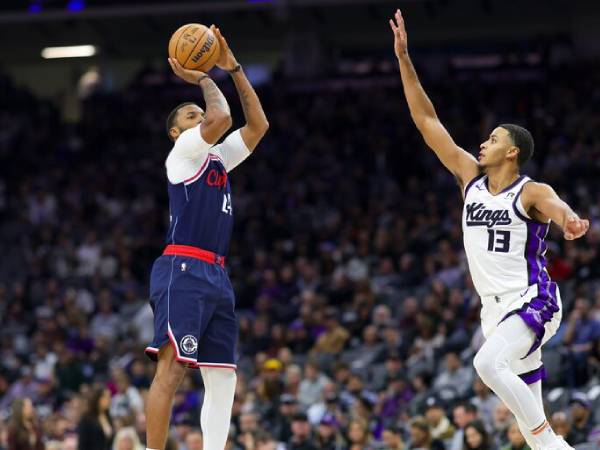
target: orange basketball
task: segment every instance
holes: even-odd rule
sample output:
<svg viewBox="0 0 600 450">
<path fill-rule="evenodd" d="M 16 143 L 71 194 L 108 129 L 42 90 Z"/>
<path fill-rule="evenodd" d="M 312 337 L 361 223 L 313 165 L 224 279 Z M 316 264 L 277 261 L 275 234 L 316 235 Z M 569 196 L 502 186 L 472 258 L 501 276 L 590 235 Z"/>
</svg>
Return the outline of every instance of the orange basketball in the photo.
<svg viewBox="0 0 600 450">
<path fill-rule="evenodd" d="M 212 31 L 207 27 L 201 24 L 192 23 L 180 27 L 172 36 L 169 42 L 168 50 L 170 58 L 176 58 L 184 68 L 198 70 L 206 72 L 213 68 L 220 55 L 220 48 L 219 43 Z"/>
</svg>

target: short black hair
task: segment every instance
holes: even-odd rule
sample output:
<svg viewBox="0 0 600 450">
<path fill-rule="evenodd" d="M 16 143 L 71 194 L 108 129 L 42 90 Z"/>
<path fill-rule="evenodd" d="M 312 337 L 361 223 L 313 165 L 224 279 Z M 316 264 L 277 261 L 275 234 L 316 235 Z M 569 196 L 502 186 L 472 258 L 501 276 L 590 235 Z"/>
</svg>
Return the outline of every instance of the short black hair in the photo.
<svg viewBox="0 0 600 450">
<path fill-rule="evenodd" d="M 196 103 L 192 102 L 189 102 L 189 101 L 180 104 L 173 109 L 169 114 L 166 121 L 166 129 L 167 135 L 171 141 L 174 141 L 170 134 L 170 130 L 174 125 L 174 124 L 177 114 L 181 108 L 189 105 L 193 105 Z"/>
<path fill-rule="evenodd" d="M 464 401 L 464 400 L 456 403 L 453 407 L 453 409 L 455 409 L 461 407 L 465 409 L 465 412 L 470 413 L 477 415 L 478 413 L 478 409 L 476 405 L 469 401 Z"/>
<path fill-rule="evenodd" d="M 517 160 L 518 166 L 521 167 L 530 160 L 534 152 L 534 141 L 531 133 L 525 128 L 515 124 L 501 124 L 499 127 L 506 129 L 515 146 L 519 149 Z"/>
</svg>

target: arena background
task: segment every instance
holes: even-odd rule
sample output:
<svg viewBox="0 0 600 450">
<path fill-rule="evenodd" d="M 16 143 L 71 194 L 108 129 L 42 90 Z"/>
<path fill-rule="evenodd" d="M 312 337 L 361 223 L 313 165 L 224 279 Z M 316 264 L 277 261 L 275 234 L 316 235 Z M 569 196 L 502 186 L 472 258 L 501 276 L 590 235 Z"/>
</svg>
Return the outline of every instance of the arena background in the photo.
<svg viewBox="0 0 600 450">
<path fill-rule="evenodd" d="M 144 449 L 144 400 L 155 367 L 142 353 L 152 336 L 152 315 L 147 303 L 149 268 L 163 246 L 168 218 L 163 162 L 170 147 L 163 128 L 167 113 L 182 100 L 201 99 L 200 91 L 178 81 L 166 66 L 166 46 L 171 33 L 184 22 L 217 23 L 258 91 L 272 127 L 251 158 L 231 174 L 236 221 L 228 265 L 236 291 L 240 329 L 238 385 L 228 449 L 468 449 L 462 433 L 469 420 L 482 420 L 485 448 L 519 448 L 518 433 L 507 434 L 511 416 L 475 377 L 471 358 L 483 340 L 478 324 L 479 304 L 467 272 L 460 227 L 461 196 L 454 181 L 425 146 L 408 116 L 387 20 L 399 6 L 407 22 L 410 51 L 426 89 L 456 141 L 473 152 L 494 125 L 508 120 L 529 127 L 536 141 L 536 154 L 524 172 L 551 185 L 593 225 L 585 239 L 566 243 L 557 227 L 551 230 L 548 258 L 551 275 L 560 284 L 565 308 L 562 327 L 543 351 L 548 375 L 545 387 L 546 410 L 556 430 L 579 449 L 600 448 L 600 138 L 600 3 L 591 0 L 569 1 L 428 0 L 424 1 L 298 0 L 165 2 L 106 0 L 1 1 L 0 19 L 0 449 L 12 450 L 9 435 L 22 421 L 23 398 L 32 398 L 35 409 L 34 430 L 45 442 L 36 449 L 76 449 L 90 395 L 101 387 L 109 389 L 115 450 Z M 175 400 L 171 448 L 200 450 L 199 411 L 203 399 L 200 375 L 191 371 Z M 94 44 L 99 52 L 90 58 L 43 59 L 39 53 L 47 46 Z M 232 105 L 235 128 L 243 119 L 232 83 L 216 69 L 212 74 Z"/>
</svg>

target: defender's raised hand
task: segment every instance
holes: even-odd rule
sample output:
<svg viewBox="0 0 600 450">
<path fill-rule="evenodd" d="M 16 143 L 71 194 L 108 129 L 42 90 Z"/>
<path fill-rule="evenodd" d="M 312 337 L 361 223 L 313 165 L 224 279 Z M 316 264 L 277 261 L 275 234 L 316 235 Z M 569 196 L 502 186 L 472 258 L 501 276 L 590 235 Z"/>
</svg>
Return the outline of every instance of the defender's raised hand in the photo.
<svg viewBox="0 0 600 450">
<path fill-rule="evenodd" d="M 395 14 L 395 20 L 390 18 L 389 22 L 392 30 L 394 34 L 394 47 L 396 55 L 399 59 L 402 56 L 407 54 L 407 36 L 404 21 L 401 13 L 398 8 Z"/>
<path fill-rule="evenodd" d="M 238 63 L 226 40 L 222 35 L 219 28 L 214 28 L 213 31 L 220 45 L 220 56 L 217 62 L 216 61 L 216 66 L 224 70 L 229 71 L 234 70 Z"/>
<path fill-rule="evenodd" d="M 168 61 L 173 71 L 178 77 L 191 84 L 197 85 L 201 79 L 209 76 L 203 72 L 198 70 L 186 69 L 174 58 L 168 58 Z"/>
<path fill-rule="evenodd" d="M 573 240 L 582 237 L 586 233 L 589 228 L 589 220 L 585 219 L 581 219 L 575 216 L 569 216 L 566 220 L 564 226 L 564 238 L 567 240 Z"/>
</svg>

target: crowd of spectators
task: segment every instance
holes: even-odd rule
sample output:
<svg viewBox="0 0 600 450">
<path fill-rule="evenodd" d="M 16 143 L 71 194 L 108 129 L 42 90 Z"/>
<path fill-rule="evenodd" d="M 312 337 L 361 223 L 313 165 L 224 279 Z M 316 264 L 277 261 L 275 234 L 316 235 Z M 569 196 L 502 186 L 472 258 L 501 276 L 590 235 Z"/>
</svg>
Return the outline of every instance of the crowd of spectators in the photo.
<svg viewBox="0 0 600 450">
<path fill-rule="evenodd" d="M 271 125 L 268 135 L 251 157 L 231 174 L 235 224 L 228 266 L 236 292 L 240 331 L 237 387 L 228 450 L 387 449 L 527 449 L 509 411 L 475 375 L 471 359 L 483 340 L 479 324 L 480 304 L 468 274 L 460 230 L 461 196 L 452 177 L 425 147 L 409 118 L 397 73 L 310 80 L 275 79 L 259 90 Z M 162 250 L 168 218 L 164 161 L 170 145 L 164 130 L 165 115 L 181 101 L 200 97 L 199 92 L 180 84 L 162 71 L 145 71 L 126 91 L 94 94 L 85 100 L 80 124 L 65 124 L 53 104 L 39 100 L 0 75 L 0 248 L 0 450 L 144 449 L 144 403 L 155 366 L 142 354 L 153 333 L 147 286 L 150 266 Z M 600 140 L 600 69 L 592 65 L 540 69 L 535 80 L 521 81 L 506 76 L 489 83 L 472 74 L 449 71 L 439 80 L 423 78 L 441 117 L 459 144 L 473 151 L 496 124 L 509 121 L 526 125 L 536 138 L 536 154 L 525 172 L 549 184 L 593 225 L 585 238 L 566 242 L 556 226 L 549 233 L 548 270 L 561 287 L 565 311 L 562 327 L 544 351 L 549 374 L 544 395 L 553 427 L 571 444 L 600 443 Z M 190 370 L 175 399 L 169 449 L 200 450 L 203 444 L 198 419 L 203 395 L 200 373 Z M 231 83 L 221 80 L 223 86 L 239 126 L 241 116 Z"/>
</svg>

